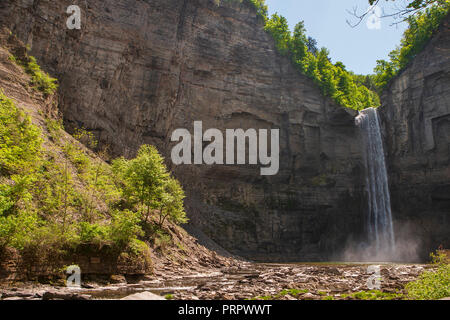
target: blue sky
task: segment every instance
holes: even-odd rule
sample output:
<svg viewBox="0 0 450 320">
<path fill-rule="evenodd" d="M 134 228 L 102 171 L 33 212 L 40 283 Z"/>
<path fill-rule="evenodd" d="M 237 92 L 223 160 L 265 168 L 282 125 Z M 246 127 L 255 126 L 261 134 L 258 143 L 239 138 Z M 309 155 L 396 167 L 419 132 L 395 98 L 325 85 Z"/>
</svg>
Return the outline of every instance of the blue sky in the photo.
<svg viewBox="0 0 450 320">
<path fill-rule="evenodd" d="M 277 12 L 287 18 L 292 31 L 298 21 L 304 21 L 308 36 L 315 38 L 318 42 L 319 47 L 326 46 L 329 50 L 333 62 L 342 61 L 348 69 L 360 74 L 367 74 L 372 73 L 378 59 L 387 59 L 389 52 L 395 48 L 399 43 L 407 24 L 403 23 L 392 27 L 392 22 L 399 21 L 389 18 L 381 19 L 381 29 L 369 29 L 365 21 L 355 28 L 351 28 L 345 20 L 352 20 L 352 16 L 346 10 L 352 11 L 356 5 L 360 12 L 367 10 L 369 6 L 367 0 L 266 0 L 270 14 Z M 395 8 L 391 2 L 382 1 L 381 8 L 385 12 L 392 12 Z"/>
</svg>

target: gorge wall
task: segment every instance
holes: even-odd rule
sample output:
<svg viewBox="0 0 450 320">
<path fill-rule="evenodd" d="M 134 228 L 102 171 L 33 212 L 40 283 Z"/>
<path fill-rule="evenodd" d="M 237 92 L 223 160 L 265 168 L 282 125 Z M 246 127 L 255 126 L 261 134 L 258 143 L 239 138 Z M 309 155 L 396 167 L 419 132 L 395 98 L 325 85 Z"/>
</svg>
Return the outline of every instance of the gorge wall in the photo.
<svg viewBox="0 0 450 320">
<path fill-rule="evenodd" d="M 151 0 L 59 1 L 5 0 L 0 5 L 1 22 L 28 45 L 40 64 L 60 81 L 60 104 L 67 128 L 83 127 L 94 132 L 102 145 L 108 145 L 114 155 L 132 156 L 142 143 L 154 144 L 159 148 L 187 191 L 187 206 L 191 223 L 232 253 L 256 260 L 329 260 L 344 244 L 348 235 L 361 233 L 361 157 L 354 123 L 355 111 L 343 109 L 322 96 L 317 86 L 293 68 L 288 59 L 279 55 L 270 36 L 262 29 L 262 22 L 252 7 L 245 2 L 218 4 L 211 0 Z M 262 177 L 257 166 L 172 166 L 170 159 L 170 136 L 175 128 L 188 128 L 191 132 L 195 120 L 202 120 L 204 128 L 232 129 L 237 128 L 280 129 L 280 170 L 278 175 Z M 66 29 L 67 6 L 78 3 L 82 11 L 82 30 Z"/>
<path fill-rule="evenodd" d="M 450 16 L 447 16 L 438 31 L 425 48 L 410 64 L 407 68 L 390 83 L 381 97 L 382 105 L 379 110 L 384 129 L 392 206 L 392 212 L 398 234 L 407 237 L 410 246 L 417 245 L 421 256 L 425 259 L 429 252 L 441 245 L 450 247 Z"/>
<path fill-rule="evenodd" d="M 294 68 L 288 59 L 278 54 L 271 36 L 264 31 L 262 22 L 248 2 L 225 2 L 218 6 L 214 0 L 59 0 L 3 0 L 0 4 L 0 22 L 27 44 L 44 69 L 60 80 L 59 101 L 67 128 L 83 127 L 95 133 L 101 145 L 108 146 L 113 155 L 133 156 L 142 143 L 155 144 L 187 191 L 187 209 L 191 224 L 230 252 L 255 260 L 272 261 L 336 260 L 350 239 L 358 241 L 363 234 L 366 205 L 360 140 L 354 120 L 357 112 L 340 107 L 322 95 L 318 87 Z M 402 74 L 385 94 L 382 113 L 389 160 L 394 217 L 414 222 L 432 216 L 429 223 L 442 222 L 433 233 L 437 238 L 428 242 L 432 245 L 448 231 L 448 113 L 441 114 L 449 100 L 449 63 L 439 58 L 439 49 L 433 49 L 439 62 L 432 66 L 425 58 L 414 63 L 421 70 L 427 67 L 436 71 L 418 73 L 413 69 Z M 280 170 L 277 176 L 261 176 L 258 166 L 173 166 L 170 160 L 170 137 L 174 129 L 185 128 L 193 132 L 193 121 L 203 121 L 203 129 L 280 129 Z M 78 3 L 82 11 L 82 30 L 66 29 L 67 6 Z M 421 113 L 432 123 L 434 142 L 433 150 L 423 153 L 421 147 L 427 136 L 421 126 Z"/>
</svg>

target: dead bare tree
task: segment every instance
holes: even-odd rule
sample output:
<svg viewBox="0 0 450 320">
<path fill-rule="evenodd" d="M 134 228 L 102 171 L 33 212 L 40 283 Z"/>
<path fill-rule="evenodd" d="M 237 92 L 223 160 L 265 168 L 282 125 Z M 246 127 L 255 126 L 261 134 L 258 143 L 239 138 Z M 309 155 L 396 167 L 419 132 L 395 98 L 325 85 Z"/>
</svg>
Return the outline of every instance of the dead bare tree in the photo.
<svg viewBox="0 0 450 320">
<path fill-rule="evenodd" d="M 391 25 L 395 25 L 403 22 L 411 15 L 421 11 L 432 5 L 437 4 L 443 3 L 447 0 L 410 0 L 404 1 L 400 6 L 398 0 L 387 0 L 384 2 L 391 2 L 395 5 L 391 13 L 384 13 L 377 18 L 381 19 L 386 18 L 394 18 L 400 20 L 391 24 Z M 368 15 L 373 13 L 375 8 L 379 5 L 382 0 L 368 0 L 370 6 L 365 12 L 361 13 L 356 5 L 351 11 L 347 9 L 347 12 L 355 18 L 357 22 L 352 22 L 347 19 L 347 24 L 354 28 L 361 24 Z"/>
</svg>

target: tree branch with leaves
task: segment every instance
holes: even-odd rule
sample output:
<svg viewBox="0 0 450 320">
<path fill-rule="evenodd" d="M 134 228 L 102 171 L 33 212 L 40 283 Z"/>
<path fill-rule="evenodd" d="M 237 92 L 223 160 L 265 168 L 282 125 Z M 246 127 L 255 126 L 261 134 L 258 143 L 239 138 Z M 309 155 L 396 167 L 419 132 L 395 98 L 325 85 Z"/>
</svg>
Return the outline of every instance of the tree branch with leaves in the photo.
<svg viewBox="0 0 450 320">
<path fill-rule="evenodd" d="M 406 4 L 402 6 L 398 5 L 399 0 L 385 0 L 384 2 L 394 3 L 395 7 L 392 12 L 384 13 L 378 18 L 382 19 L 391 17 L 392 18 L 396 18 L 400 21 L 392 23 L 395 24 L 393 25 L 407 21 L 408 17 L 416 14 L 423 11 L 432 6 L 437 5 L 442 6 L 448 4 L 449 0 L 408 0 Z M 363 13 L 359 12 L 358 7 L 354 7 L 352 11 L 348 10 L 349 14 L 356 18 L 356 22 L 346 21 L 350 26 L 354 28 L 361 24 L 367 17 L 373 13 L 374 8 L 381 4 L 384 1 L 380 0 L 368 0 L 370 7 Z"/>
</svg>

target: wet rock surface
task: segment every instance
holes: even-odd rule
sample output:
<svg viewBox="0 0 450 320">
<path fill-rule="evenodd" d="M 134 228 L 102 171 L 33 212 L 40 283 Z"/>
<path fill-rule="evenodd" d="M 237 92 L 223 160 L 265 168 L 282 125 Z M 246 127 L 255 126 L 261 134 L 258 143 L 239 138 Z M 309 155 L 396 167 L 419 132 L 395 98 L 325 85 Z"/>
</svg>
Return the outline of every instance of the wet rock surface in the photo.
<svg viewBox="0 0 450 320">
<path fill-rule="evenodd" d="M 325 297 L 332 297 L 336 300 L 343 299 L 352 299 L 348 294 L 369 290 L 368 281 L 372 274 L 367 272 L 368 264 L 339 264 L 335 265 L 315 264 L 292 264 L 288 265 L 256 264 L 242 262 L 236 265 L 219 269 L 187 270 L 180 271 L 162 270 L 135 283 L 126 283 L 102 285 L 98 284 L 90 284 L 81 288 L 67 288 L 63 287 L 55 288 L 50 286 L 33 284 L 24 284 L 20 286 L 0 289 L 1 300 L 75 300 L 106 299 L 149 300 L 160 298 L 187 300 L 241 300 L 267 297 L 285 300 L 321 300 Z M 427 265 L 412 265 L 388 264 L 380 265 L 381 275 L 381 286 L 379 290 L 386 293 L 403 293 L 404 287 L 407 283 L 414 280 L 426 269 L 432 268 Z M 295 294 L 278 295 L 281 291 L 294 289 Z"/>
</svg>

